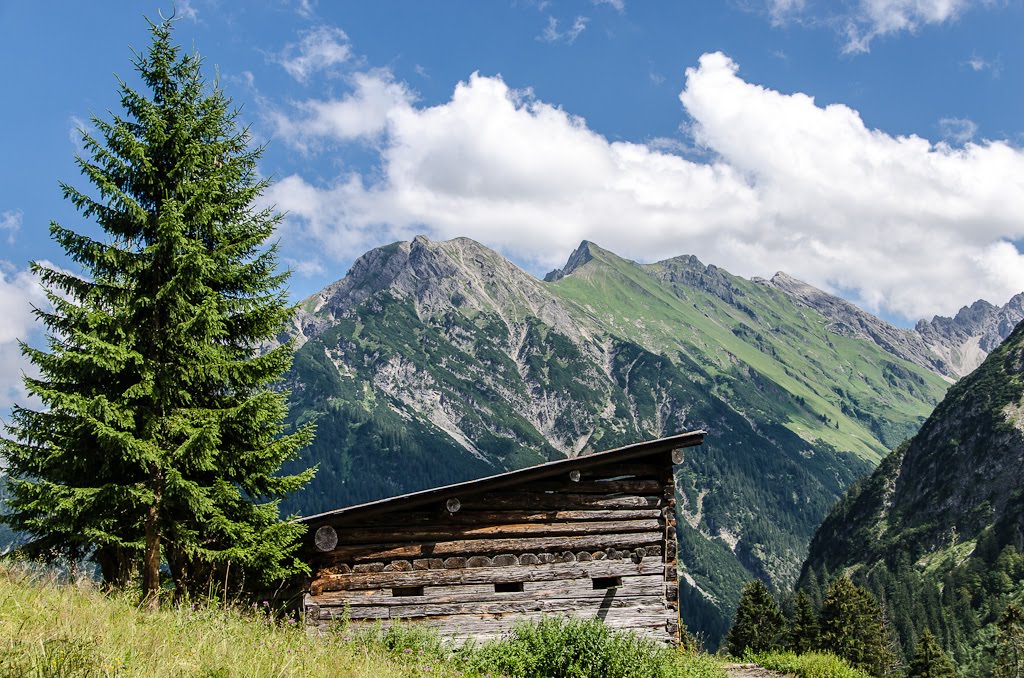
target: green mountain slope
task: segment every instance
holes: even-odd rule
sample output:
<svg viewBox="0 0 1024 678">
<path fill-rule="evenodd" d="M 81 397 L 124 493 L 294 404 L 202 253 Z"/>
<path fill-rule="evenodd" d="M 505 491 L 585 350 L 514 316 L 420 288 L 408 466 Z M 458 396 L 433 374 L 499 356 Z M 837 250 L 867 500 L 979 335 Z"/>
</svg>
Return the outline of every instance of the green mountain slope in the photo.
<svg viewBox="0 0 1024 678">
<path fill-rule="evenodd" d="M 867 584 L 886 602 L 907 655 L 924 628 L 931 628 L 964 666 L 968 675 L 987 675 L 986 653 L 978 651 L 992 639 L 992 626 L 1010 601 L 1024 601 L 1024 348 L 1024 322 L 975 371 L 956 384 L 913 439 L 890 455 L 871 476 L 856 484 L 829 515 L 813 539 L 804 572 L 804 583 L 822 579 L 822 573 L 846 570 Z"/>
<path fill-rule="evenodd" d="M 683 616 L 690 627 L 716 642 L 727 627 L 743 581 L 757 575 L 783 588 L 795 581 L 810 535 L 845 486 L 874 466 L 893 445 L 913 434 L 946 390 L 949 382 L 910 353 L 898 354 L 867 338 L 834 332 L 832 320 L 773 281 L 741 279 L 687 256 L 641 266 L 585 242 L 564 267 L 541 282 L 468 238 L 436 243 L 420 238 L 371 251 L 358 260 L 347 277 L 304 302 L 291 333 L 300 344 L 291 378 L 294 422 L 318 421 L 317 441 L 301 463 L 318 462 L 321 470 L 310 489 L 292 501 L 291 510 L 309 513 L 701 427 L 710 430 L 706 444 L 689 455 L 680 471 Z"/>
</svg>

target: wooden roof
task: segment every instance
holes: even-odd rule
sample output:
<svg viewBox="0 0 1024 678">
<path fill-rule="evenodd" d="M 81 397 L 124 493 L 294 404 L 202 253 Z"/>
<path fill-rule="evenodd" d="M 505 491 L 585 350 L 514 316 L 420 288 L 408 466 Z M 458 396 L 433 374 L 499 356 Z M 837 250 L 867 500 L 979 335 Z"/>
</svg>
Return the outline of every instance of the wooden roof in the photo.
<svg viewBox="0 0 1024 678">
<path fill-rule="evenodd" d="M 629 461 L 681 448 L 703 444 L 706 431 L 697 430 L 600 452 L 559 460 L 483 478 L 425 490 L 334 510 L 298 519 L 298 521 L 314 526 L 370 516 L 376 514 L 408 509 L 430 503 L 455 497 L 471 495 L 554 476 L 575 470 L 583 470 L 606 464 Z"/>
</svg>

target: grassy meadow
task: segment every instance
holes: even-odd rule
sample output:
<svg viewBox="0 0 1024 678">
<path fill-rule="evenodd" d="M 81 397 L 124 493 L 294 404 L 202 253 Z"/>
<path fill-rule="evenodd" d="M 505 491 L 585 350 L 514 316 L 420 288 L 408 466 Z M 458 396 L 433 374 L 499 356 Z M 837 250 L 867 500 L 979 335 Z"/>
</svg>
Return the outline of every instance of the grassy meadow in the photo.
<svg viewBox="0 0 1024 678">
<path fill-rule="evenodd" d="M 91 580 L 61 581 L 54 574 L 26 566 L 0 563 L 0 675 L 20 678 L 123 677 L 165 677 L 362 676 L 378 678 L 421 676 L 594 676 L 632 678 L 725 678 L 718 660 L 707 655 L 683 653 L 628 634 L 613 633 L 597 622 L 568 622 L 554 618 L 545 624 L 519 627 L 511 637 L 490 644 L 456 648 L 435 634 L 415 626 L 400 625 L 388 630 L 375 627 L 358 630 L 340 624 L 328 634 L 311 635 L 299 619 L 274 617 L 263 605 L 167 605 L 157 613 L 141 610 L 136 591 L 105 594 Z"/>
</svg>

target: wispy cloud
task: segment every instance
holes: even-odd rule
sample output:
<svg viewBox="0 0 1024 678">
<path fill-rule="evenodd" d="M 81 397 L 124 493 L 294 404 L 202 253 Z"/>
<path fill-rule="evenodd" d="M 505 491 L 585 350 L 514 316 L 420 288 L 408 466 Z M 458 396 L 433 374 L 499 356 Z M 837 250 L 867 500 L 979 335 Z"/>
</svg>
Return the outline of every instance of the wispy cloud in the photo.
<svg viewBox="0 0 1024 678">
<path fill-rule="evenodd" d="M 192 0 L 176 0 L 174 4 L 176 15 L 188 20 L 195 22 L 199 22 L 199 17 L 198 12 L 192 4 Z"/>
<path fill-rule="evenodd" d="M 566 31 L 558 31 L 558 20 L 552 16 L 547 16 L 548 22 L 541 34 L 537 36 L 537 40 L 544 42 L 551 43 L 564 42 L 568 44 L 574 43 L 579 36 L 585 31 L 589 21 L 588 17 L 580 15 L 575 18 L 572 24 Z"/>
<path fill-rule="evenodd" d="M 870 51 L 870 44 L 875 38 L 903 32 L 915 32 L 922 26 L 932 24 L 941 24 L 955 20 L 971 7 L 983 3 L 978 0 L 859 0 L 857 9 L 847 17 L 846 30 L 847 41 L 843 48 L 845 53 L 860 53 Z"/>
<path fill-rule="evenodd" d="M 70 125 L 68 131 L 68 138 L 78 153 L 82 153 L 84 149 L 83 138 L 83 134 L 91 134 L 94 130 L 91 124 L 87 121 L 75 116 L 70 116 L 69 121 Z"/>
<path fill-rule="evenodd" d="M 813 3 L 806 0 L 763 0 L 767 15 L 773 24 L 780 25 L 795 22 L 812 26 L 830 26 L 838 30 L 843 40 L 842 52 L 852 54 L 870 52 L 872 42 L 878 38 L 903 33 L 914 33 L 927 25 L 938 25 L 955 21 L 966 12 L 977 7 L 992 7 L 1000 4 L 991 0 L 853 0 L 831 3 Z"/>
<path fill-rule="evenodd" d="M 312 18 L 315 14 L 317 2 L 316 0 L 298 0 L 296 7 L 296 12 L 302 17 L 308 19 Z"/>
<path fill-rule="evenodd" d="M 308 259 L 301 259 L 285 258 L 284 262 L 288 268 L 297 274 L 302 277 L 309 277 L 318 276 L 324 274 L 326 270 L 322 262 L 318 258 Z"/>
<path fill-rule="evenodd" d="M 275 59 L 291 76 L 300 82 L 306 83 L 310 76 L 317 71 L 325 71 L 348 61 L 352 55 L 351 43 L 346 33 L 339 28 L 330 26 L 320 26 L 301 34 L 299 42 L 288 44 Z"/>
<path fill-rule="evenodd" d="M 967 118 L 945 117 L 938 120 L 938 125 L 943 139 L 955 145 L 962 145 L 973 140 L 977 133 L 978 127 L 976 123 Z"/>
<path fill-rule="evenodd" d="M 21 229 L 23 218 L 23 212 L 17 209 L 0 212 L 0 231 L 7 231 L 7 240 L 10 245 L 15 242 L 17 232 Z"/>
<path fill-rule="evenodd" d="M 805 10 L 807 4 L 806 0 L 768 0 L 768 7 L 769 14 L 772 20 L 773 24 L 782 24 Z"/>
<path fill-rule="evenodd" d="M 1002 69 L 1000 59 L 988 59 L 981 56 L 974 52 L 966 61 L 962 62 L 963 66 L 977 73 L 987 72 L 994 78 L 998 78 Z"/>
<path fill-rule="evenodd" d="M 626 8 L 625 0 L 592 0 L 594 5 L 606 5 L 611 7 L 621 14 L 625 12 L 625 6 Z"/>
</svg>

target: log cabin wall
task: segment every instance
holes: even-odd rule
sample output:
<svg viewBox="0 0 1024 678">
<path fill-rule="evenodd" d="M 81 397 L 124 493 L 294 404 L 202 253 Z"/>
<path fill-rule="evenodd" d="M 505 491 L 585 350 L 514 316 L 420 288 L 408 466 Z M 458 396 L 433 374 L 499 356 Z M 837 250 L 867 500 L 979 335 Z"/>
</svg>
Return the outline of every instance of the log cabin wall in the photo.
<svg viewBox="0 0 1024 678">
<path fill-rule="evenodd" d="M 505 634 L 517 621 L 549 614 L 601 618 L 609 627 L 639 631 L 667 642 L 679 641 L 673 450 L 663 447 L 645 456 L 618 461 L 611 453 L 596 454 L 590 466 L 582 459 L 550 463 L 545 476 L 494 488 L 497 477 L 437 490 L 432 496 L 416 500 L 417 495 L 377 503 L 368 510 L 341 511 L 308 519 L 311 542 L 305 552 L 313 574 L 303 601 L 308 624 L 324 627 L 344 618 L 356 623 L 401 620 L 431 624 L 451 638 L 486 640 Z"/>
</svg>

